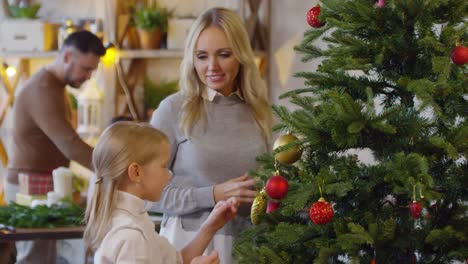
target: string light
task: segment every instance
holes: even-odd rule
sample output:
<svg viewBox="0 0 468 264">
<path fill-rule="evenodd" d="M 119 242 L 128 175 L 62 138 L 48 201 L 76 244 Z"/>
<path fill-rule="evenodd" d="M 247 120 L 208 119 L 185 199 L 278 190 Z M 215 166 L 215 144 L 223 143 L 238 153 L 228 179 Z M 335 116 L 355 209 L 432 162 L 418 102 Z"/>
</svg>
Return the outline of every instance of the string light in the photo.
<svg viewBox="0 0 468 264">
<path fill-rule="evenodd" d="M 3 68 L 4 66 L 6 74 L 8 77 L 12 77 L 15 76 L 17 72 L 16 68 L 5 63 L 3 63 Z"/>
<path fill-rule="evenodd" d="M 10 66 L 6 68 L 6 72 L 7 76 L 11 77 L 15 76 L 17 72 L 16 68 L 15 68 L 11 66 Z"/>
<path fill-rule="evenodd" d="M 106 46 L 106 51 L 105 55 L 101 58 L 101 60 L 105 66 L 110 66 L 114 65 L 118 54 L 117 54 L 118 52 L 115 46 L 111 43 Z"/>
</svg>

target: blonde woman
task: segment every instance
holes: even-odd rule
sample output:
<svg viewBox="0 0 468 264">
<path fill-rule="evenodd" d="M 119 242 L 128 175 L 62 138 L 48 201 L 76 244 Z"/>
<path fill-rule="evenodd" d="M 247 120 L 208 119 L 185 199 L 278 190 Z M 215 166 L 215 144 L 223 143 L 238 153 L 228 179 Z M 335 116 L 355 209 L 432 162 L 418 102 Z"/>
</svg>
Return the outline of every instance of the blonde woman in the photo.
<svg viewBox="0 0 468 264">
<path fill-rule="evenodd" d="M 209 256 L 200 256 L 206 248 L 216 231 L 220 228 L 236 214 L 239 203 L 235 198 L 217 203 L 214 209 L 192 241 L 179 252 L 165 239 L 159 236 L 155 231 L 155 227 L 145 210 L 145 200 L 154 202 L 160 199 L 162 191 L 169 181 L 170 177 L 166 164 L 169 158 L 169 145 L 166 137 L 163 133 L 147 124 L 141 124 L 130 122 L 119 122 L 112 125 L 104 131 L 93 153 L 93 163 L 96 175 L 96 186 L 90 203 L 87 207 L 85 216 L 87 225 L 84 234 L 84 239 L 88 248 L 95 250 L 94 263 L 137 263 L 141 264 L 152 263 L 219 263 L 218 253 L 213 250 Z"/>
<path fill-rule="evenodd" d="M 239 232 L 249 224 L 248 216 L 255 194 L 253 187 L 256 181 L 248 176 L 247 172 L 256 166 L 255 158 L 268 151 L 271 133 L 272 117 L 270 106 L 267 97 L 267 91 L 254 62 L 254 57 L 247 33 L 239 17 L 232 11 L 221 8 L 214 8 L 206 11 L 195 21 L 187 37 L 184 56 L 181 66 L 180 91 L 164 100 L 152 116 L 151 124 L 162 131 L 168 136 L 171 147 L 168 165 L 173 175 L 170 184 L 163 192 L 160 202 L 155 205 L 152 209 L 165 213 L 160 234 L 166 237 L 178 248 L 182 248 L 194 236 L 217 202 L 236 197 L 243 205 L 239 216 L 218 231 L 208 249 L 215 249 L 219 252 L 221 263 L 226 264 L 232 263 L 232 243 Z"/>
</svg>

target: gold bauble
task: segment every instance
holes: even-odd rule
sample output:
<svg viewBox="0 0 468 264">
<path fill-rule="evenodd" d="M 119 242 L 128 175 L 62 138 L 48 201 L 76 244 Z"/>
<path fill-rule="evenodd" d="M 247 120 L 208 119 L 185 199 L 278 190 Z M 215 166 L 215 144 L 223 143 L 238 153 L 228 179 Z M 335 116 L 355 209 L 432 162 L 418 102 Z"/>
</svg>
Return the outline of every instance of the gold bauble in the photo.
<svg viewBox="0 0 468 264">
<path fill-rule="evenodd" d="M 261 215 L 265 213 L 265 211 L 267 203 L 267 195 L 264 188 L 261 191 L 257 193 L 256 198 L 255 198 L 251 208 L 251 222 L 256 225 L 260 222 Z"/>
<path fill-rule="evenodd" d="M 302 151 L 301 150 L 299 146 L 294 146 L 292 147 L 287 149 L 276 154 L 275 155 L 275 159 L 281 163 L 286 164 L 292 164 L 301 158 Z M 295 136 L 291 134 L 286 134 L 279 137 L 278 137 L 274 143 L 273 149 L 275 150 L 280 147 L 288 144 L 298 140 L 299 139 Z"/>
</svg>

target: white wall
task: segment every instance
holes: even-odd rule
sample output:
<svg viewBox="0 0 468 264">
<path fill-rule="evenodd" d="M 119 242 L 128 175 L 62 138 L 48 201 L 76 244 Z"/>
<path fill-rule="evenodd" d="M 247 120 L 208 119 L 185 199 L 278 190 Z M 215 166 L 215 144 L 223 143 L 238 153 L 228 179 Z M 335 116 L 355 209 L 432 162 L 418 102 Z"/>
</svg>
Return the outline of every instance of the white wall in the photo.
<svg viewBox="0 0 468 264">
<path fill-rule="evenodd" d="M 287 1 L 279 0 L 271 0 L 271 8 L 270 37 L 271 41 L 270 46 L 270 98 L 274 104 L 279 104 L 288 106 L 292 105 L 286 100 L 279 100 L 278 96 L 288 91 L 304 87 L 304 83 L 303 79 L 293 77 L 294 74 L 301 71 L 315 71 L 317 67 L 318 63 L 314 62 L 305 63 L 301 62 L 302 55 L 294 51 L 293 47 L 301 42 L 304 32 L 311 27 L 306 23 L 306 15 L 307 11 L 319 2 L 316 0 L 309 1 L 297 0 L 291 0 Z"/>
</svg>

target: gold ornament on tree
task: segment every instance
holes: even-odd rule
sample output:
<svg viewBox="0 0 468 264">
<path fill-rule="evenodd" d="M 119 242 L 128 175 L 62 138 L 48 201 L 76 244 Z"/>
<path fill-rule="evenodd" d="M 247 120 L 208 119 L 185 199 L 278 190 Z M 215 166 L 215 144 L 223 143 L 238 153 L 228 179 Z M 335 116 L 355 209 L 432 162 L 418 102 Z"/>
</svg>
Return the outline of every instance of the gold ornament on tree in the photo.
<svg viewBox="0 0 468 264">
<path fill-rule="evenodd" d="M 300 146 L 296 145 L 297 146 L 293 146 L 275 154 L 275 159 L 281 163 L 286 164 L 292 164 L 301 158 L 302 152 L 300 148 Z M 298 138 L 290 133 L 289 133 L 279 136 L 274 143 L 273 149 L 276 151 L 278 148 L 287 145 L 296 141 L 298 141 Z"/>
<path fill-rule="evenodd" d="M 255 198 L 251 208 L 251 222 L 256 225 L 260 223 L 260 219 L 261 215 L 265 213 L 265 211 L 267 203 L 267 195 L 265 189 L 262 189 L 261 191 L 257 193 L 256 198 Z"/>
</svg>

